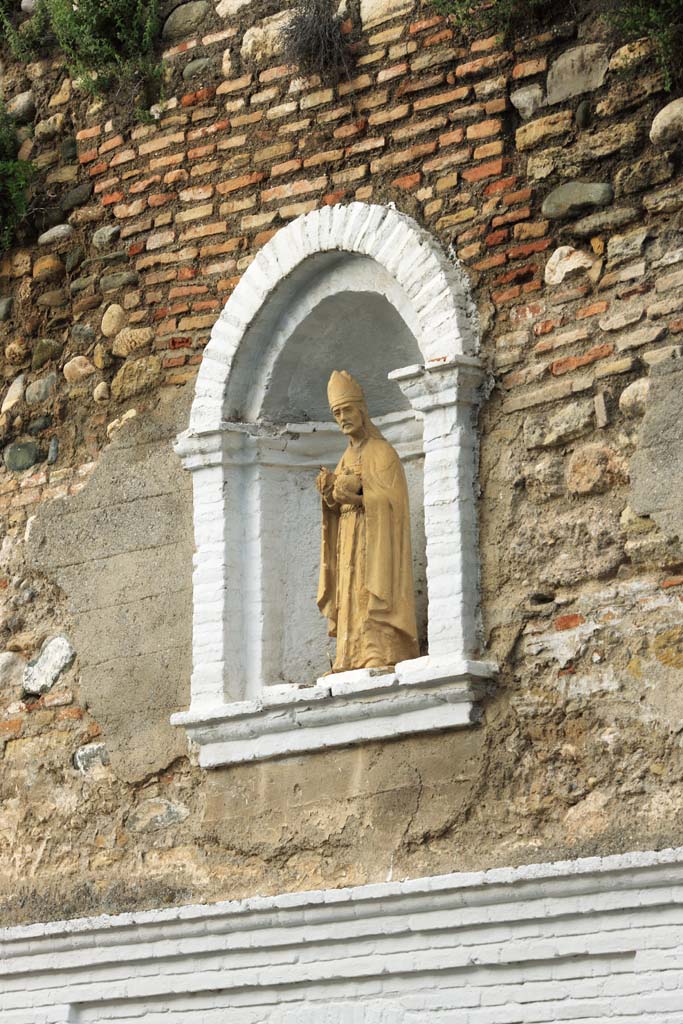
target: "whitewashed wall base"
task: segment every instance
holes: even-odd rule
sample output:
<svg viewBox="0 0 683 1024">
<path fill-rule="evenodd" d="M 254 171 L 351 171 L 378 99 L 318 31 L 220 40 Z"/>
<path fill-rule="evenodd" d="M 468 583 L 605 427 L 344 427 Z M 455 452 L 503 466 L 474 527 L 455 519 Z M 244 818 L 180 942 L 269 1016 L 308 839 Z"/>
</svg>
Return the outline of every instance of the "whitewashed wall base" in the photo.
<svg viewBox="0 0 683 1024">
<path fill-rule="evenodd" d="M 683 1019 L 683 849 L 561 862 L 241 901 L 35 925 L 0 931 L 0 1018 L 3 1024 L 318 1024 L 556 1024 L 573 1021 L 583 1024 L 680 1024 Z"/>
<path fill-rule="evenodd" d="M 232 703 L 197 712 L 178 713 L 172 717 L 172 723 L 186 727 L 189 736 L 199 747 L 201 766 L 206 768 L 291 755 L 378 739 L 466 727 L 477 721 L 479 716 L 478 702 L 484 694 L 486 680 L 494 676 L 494 666 L 485 662 L 438 663 L 426 657 L 398 665 L 396 672 L 384 674 L 363 670 L 322 678 L 314 687 L 268 686 L 257 700 Z"/>
</svg>

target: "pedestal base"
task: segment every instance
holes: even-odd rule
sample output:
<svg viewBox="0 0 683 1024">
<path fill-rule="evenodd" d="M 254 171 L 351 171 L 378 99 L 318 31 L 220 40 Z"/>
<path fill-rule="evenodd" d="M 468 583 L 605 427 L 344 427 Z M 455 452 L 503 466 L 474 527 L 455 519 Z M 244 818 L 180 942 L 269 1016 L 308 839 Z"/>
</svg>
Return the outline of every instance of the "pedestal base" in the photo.
<svg viewBox="0 0 683 1024">
<path fill-rule="evenodd" d="M 398 664 L 394 672 L 381 674 L 374 670 L 362 670 L 321 677 L 312 688 L 287 685 L 266 687 L 260 699 L 198 709 L 173 715 L 172 724 L 185 726 L 191 740 L 200 747 L 200 765 L 206 768 L 229 764 L 258 761 L 378 739 L 399 737 L 419 733 L 467 727 L 477 722 L 480 714 L 478 704 L 495 674 L 496 667 L 493 663 L 464 660 L 441 661 L 427 657 Z"/>
</svg>

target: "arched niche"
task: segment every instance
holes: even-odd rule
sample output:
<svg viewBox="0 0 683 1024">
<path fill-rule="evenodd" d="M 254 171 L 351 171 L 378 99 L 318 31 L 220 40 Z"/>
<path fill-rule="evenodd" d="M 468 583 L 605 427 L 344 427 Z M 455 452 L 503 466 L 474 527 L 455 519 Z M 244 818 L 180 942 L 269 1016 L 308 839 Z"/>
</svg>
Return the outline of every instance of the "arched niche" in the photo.
<svg viewBox="0 0 683 1024">
<path fill-rule="evenodd" d="M 174 717 L 200 746 L 201 764 L 211 766 L 432 729 L 462 727 L 474 719 L 482 681 L 492 676 L 493 666 L 479 660 L 478 564 L 475 495 L 476 441 L 475 422 L 482 372 L 477 356 L 477 322 L 464 277 L 416 223 L 393 209 L 356 203 L 307 214 L 280 231 L 261 251 L 242 278 L 216 324 L 200 369 L 188 432 L 180 436 L 175 448 L 193 475 L 195 542 L 192 702 L 189 712 Z M 316 604 L 320 510 L 314 480 L 320 464 L 334 466 L 345 446 L 327 407 L 326 384 L 333 369 L 348 369 L 363 383 L 372 417 L 402 457 L 409 483 L 421 656 L 383 675 L 368 670 L 324 677 L 331 650 Z"/>
</svg>

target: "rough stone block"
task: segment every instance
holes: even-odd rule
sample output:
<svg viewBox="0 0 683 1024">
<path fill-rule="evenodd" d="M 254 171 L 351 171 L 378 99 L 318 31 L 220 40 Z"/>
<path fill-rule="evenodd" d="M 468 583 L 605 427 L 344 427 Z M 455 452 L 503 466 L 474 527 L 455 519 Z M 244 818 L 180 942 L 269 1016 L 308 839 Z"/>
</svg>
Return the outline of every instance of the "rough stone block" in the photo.
<svg viewBox="0 0 683 1024">
<path fill-rule="evenodd" d="M 548 74 L 547 83 L 547 105 L 552 105 L 563 102 L 575 96 L 598 89 L 604 82 L 609 63 L 605 47 L 601 44 L 589 44 L 568 50 L 559 56 L 553 63 Z"/>
</svg>

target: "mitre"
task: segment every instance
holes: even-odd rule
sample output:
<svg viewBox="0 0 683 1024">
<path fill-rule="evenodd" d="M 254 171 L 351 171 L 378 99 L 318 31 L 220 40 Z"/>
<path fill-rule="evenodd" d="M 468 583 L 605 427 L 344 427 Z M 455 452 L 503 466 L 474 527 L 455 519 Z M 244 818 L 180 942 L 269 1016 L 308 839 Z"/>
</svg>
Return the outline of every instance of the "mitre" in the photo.
<svg viewBox="0 0 683 1024">
<path fill-rule="evenodd" d="M 359 383 L 346 370 L 340 371 L 334 370 L 328 383 L 327 392 L 329 404 L 331 409 L 344 404 L 364 402 L 365 398 L 363 390 Z"/>
</svg>

